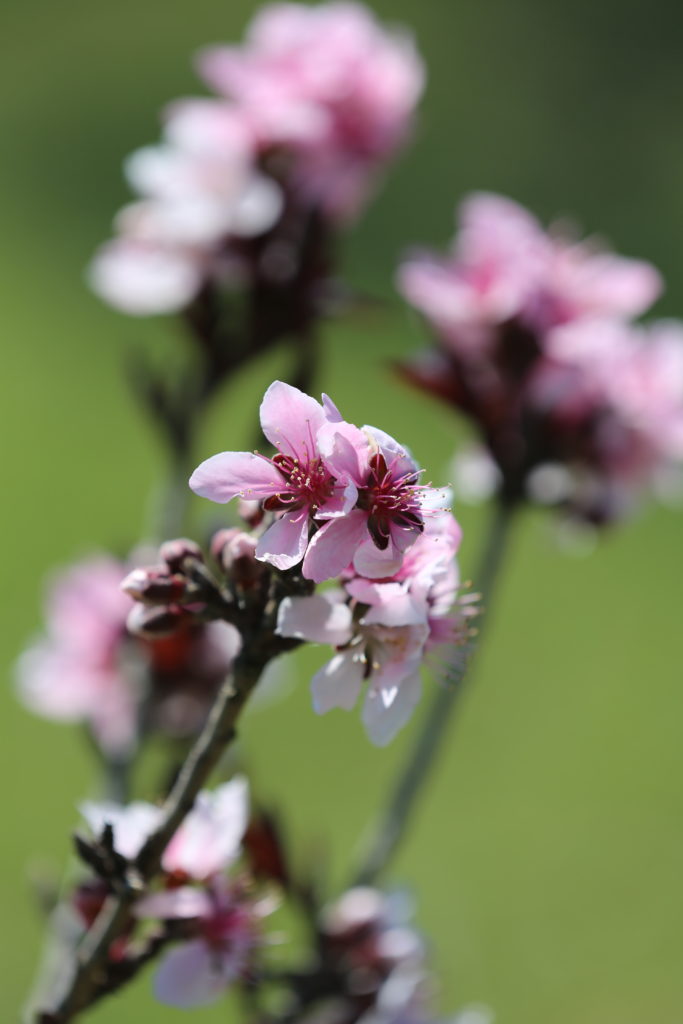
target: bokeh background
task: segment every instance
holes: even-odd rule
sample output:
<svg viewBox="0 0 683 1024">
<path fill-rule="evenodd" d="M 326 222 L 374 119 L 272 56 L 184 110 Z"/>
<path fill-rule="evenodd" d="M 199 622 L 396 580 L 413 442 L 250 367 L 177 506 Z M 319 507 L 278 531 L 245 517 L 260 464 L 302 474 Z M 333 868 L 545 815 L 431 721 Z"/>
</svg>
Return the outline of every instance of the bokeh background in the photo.
<svg viewBox="0 0 683 1024">
<path fill-rule="evenodd" d="M 683 509 L 649 507 L 583 558 L 558 551 L 546 519 L 530 513 L 519 523 L 485 646 L 436 775 L 391 876 L 416 891 L 419 923 L 433 942 L 444 1014 L 471 1000 L 491 1005 L 500 1024 L 678 1024 L 683 1018 L 683 777 L 681 643 Z M 240 0 L 116 0 L 4 0 L 2 79 L 3 370 L 0 376 L 0 433 L 3 438 L 2 743 L 4 793 L 0 868 L 4 913 L 0 933 L 1 1019 L 15 1020 L 37 958 L 42 925 L 29 877 L 65 864 L 78 800 L 92 793 L 91 763 L 79 732 L 33 718 L 14 702 L 11 664 L 25 640 L 39 628 L 41 579 L 49 568 L 108 545 L 123 550 L 145 532 L 151 490 L 162 478 L 161 452 L 125 389 L 121 370 L 126 354 L 139 346 L 161 353 L 182 343 L 167 322 L 129 320 L 103 307 L 83 285 L 83 268 L 127 194 L 119 168 L 124 154 L 157 136 L 157 111 L 170 98 L 199 92 L 189 57 L 200 44 L 238 38 L 256 5 Z M 410 444 L 434 481 L 445 478 L 459 431 L 451 414 L 401 386 L 386 369 L 386 361 L 419 343 L 420 331 L 391 289 L 393 269 L 400 250 L 411 242 L 446 243 L 455 200 L 472 187 L 499 190 L 531 206 L 542 218 L 572 214 L 586 231 L 603 233 L 621 252 L 654 260 L 669 283 L 657 313 L 683 316 L 683 6 L 664 0 L 371 0 L 380 16 L 412 25 L 429 66 L 429 87 L 415 144 L 395 169 L 363 224 L 346 241 L 344 260 L 349 279 L 382 301 L 324 330 L 323 386 L 352 420 L 375 422 Z M 243 731 L 242 751 L 261 796 L 284 807 L 299 858 L 329 859 L 338 880 L 415 730 L 416 722 L 386 751 L 371 750 L 355 717 L 340 712 L 319 720 L 311 711 L 306 685 L 315 654 L 293 668 L 295 686 L 287 699 L 252 713 Z M 198 455 L 250 443 L 254 406 L 286 359 L 278 352 L 254 367 L 213 409 Z M 155 1024 L 188 1016 L 153 1005 L 147 979 L 90 1014 L 96 1024 Z M 464 573 L 472 572 L 487 510 L 462 508 Z M 209 1024 L 236 1016 L 220 1005 L 192 1016 Z"/>
</svg>

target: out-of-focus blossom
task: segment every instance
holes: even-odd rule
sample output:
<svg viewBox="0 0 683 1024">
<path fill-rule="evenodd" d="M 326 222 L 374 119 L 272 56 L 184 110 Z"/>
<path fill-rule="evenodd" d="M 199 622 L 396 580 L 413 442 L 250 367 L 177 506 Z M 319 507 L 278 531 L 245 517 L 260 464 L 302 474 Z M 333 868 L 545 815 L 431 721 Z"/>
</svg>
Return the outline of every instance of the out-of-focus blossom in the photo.
<svg viewBox="0 0 683 1024">
<path fill-rule="evenodd" d="M 90 269 L 90 280 L 94 290 L 111 305 L 136 316 L 178 311 L 190 302 L 207 279 L 221 271 L 221 251 L 226 240 L 262 234 L 274 224 L 282 208 L 281 192 L 275 182 L 258 171 L 250 133 L 239 114 L 220 101 L 198 100 L 182 102 L 171 108 L 166 121 L 164 143 L 139 150 L 129 158 L 125 167 L 130 184 L 142 198 L 122 210 L 116 219 L 117 239 L 106 244 L 96 255 Z"/>
<path fill-rule="evenodd" d="M 99 745 L 108 755 L 118 756 L 130 751 L 139 729 L 151 727 L 173 736 L 193 735 L 201 725 L 216 691 L 229 671 L 240 645 L 239 633 L 228 624 L 188 625 L 170 637 L 143 640 L 131 635 L 125 626 L 131 607 L 130 598 L 119 589 L 127 567 L 113 558 L 101 555 L 79 563 L 55 578 L 49 589 L 46 610 L 47 635 L 23 653 L 18 666 L 19 695 L 27 707 L 49 718 L 72 722 L 85 722 Z"/>
<path fill-rule="evenodd" d="M 461 352 L 495 343 L 494 329 L 512 320 L 540 336 L 555 326 L 589 316 L 629 318 L 645 311 L 659 295 L 662 280 L 653 265 L 607 253 L 591 241 L 578 243 L 544 231 L 539 222 L 519 205 L 503 197 L 482 193 L 467 198 L 460 208 L 458 231 L 450 253 L 446 257 L 425 253 L 408 258 L 399 269 L 398 284 L 405 297 L 422 313 L 449 347 Z"/>
<path fill-rule="evenodd" d="M 381 170 L 407 138 L 424 79 L 421 61 L 408 35 L 385 31 L 364 6 L 341 2 L 312 7 L 291 3 L 269 5 L 254 20 L 244 47 L 213 47 L 199 56 L 200 73 L 221 95 L 172 103 L 165 116 L 162 143 L 136 151 L 125 163 L 126 176 L 138 199 L 121 210 L 115 221 L 116 237 L 98 250 L 88 271 L 91 286 L 106 302 L 126 313 L 142 316 L 182 311 L 209 285 L 257 291 L 260 305 L 279 306 L 250 325 L 255 348 L 265 344 L 264 334 L 285 336 L 316 312 L 329 288 L 328 237 L 338 221 L 357 215 Z"/>
<path fill-rule="evenodd" d="M 247 826 L 249 809 L 247 784 L 244 778 L 238 777 L 214 790 L 199 793 L 193 807 L 172 838 L 162 856 L 162 869 L 175 877 L 201 881 L 212 877 L 230 866 L 239 855 L 241 843 Z M 124 806 L 113 803 L 84 802 L 80 809 L 92 832 L 97 837 L 101 835 L 106 824 L 112 826 L 114 850 L 130 860 L 137 855 L 145 841 L 162 820 L 162 808 L 142 801 L 138 801 Z"/>
<path fill-rule="evenodd" d="M 334 2 L 312 7 L 291 2 L 268 5 L 253 20 L 244 47 L 213 47 L 200 55 L 199 67 L 208 84 L 238 104 L 255 132 L 263 149 L 280 149 L 293 164 L 295 186 L 306 202 L 322 206 L 328 215 L 345 218 L 356 214 L 372 188 L 378 169 L 382 168 L 406 139 L 424 83 L 424 67 L 407 33 L 385 31 L 368 9 L 357 3 Z"/>
<path fill-rule="evenodd" d="M 324 395 L 323 405 L 289 385 L 276 381 L 267 391 L 261 406 L 261 424 L 265 435 L 278 451 L 272 458 L 249 452 L 223 452 L 208 459 L 194 471 L 189 484 L 198 494 L 222 503 L 236 498 L 260 499 L 265 510 L 277 516 L 260 538 L 255 550 L 256 557 L 285 570 L 303 562 L 303 576 L 318 583 L 337 576 L 353 562 L 357 572 L 376 578 L 389 576 L 400 569 L 405 553 L 423 532 L 426 515 L 444 513 L 445 491 L 419 485 L 420 471 L 409 453 L 392 438 L 373 427 L 358 428 L 342 420 L 334 404 Z"/>
<path fill-rule="evenodd" d="M 446 644 L 451 648 L 465 646 L 470 635 L 468 620 L 475 609 L 469 605 L 457 606 L 458 577 L 454 557 L 460 540 L 460 529 L 450 515 L 434 520 L 409 551 L 399 572 L 389 579 L 373 580 L 356 576 L 345 581 L 346 594 L 335 592 L 285 599 L 280 606 L 277 629 L 280 634 L 332 645 L 337 653 L 312 679 L 313 709 L 322 714 L 337 706 L 350 711 L 356 704 L 364 683 L 368 683 L 361 716 L 372 743 L 385 746 L 408 720 L 421 694 L 420 670 L 429 651 Z"/>
<path fill-rule="evenodd" d="M 261 943 L 260 926 L 263 906 L 247 898 L 239 885 L 233 885 L 216 878 L 206 889 L 170 890 L 148 900 L 143 912 L 162 919 L 192 918 L 192 925 L 188 930 L 191 937 L 166 953 L 156 971 L 153 984 L 155 997 L 164 1004 L 184 1008 L 207 1005 L 221 997 L 228 987 L 247 972 L 253 955 Z"/>
<path fill-rule="evenodd" d="M 113 752 L 125 749 L 134 739 L 136 724 L 136 695 L 120 671 L 119 656 L 125 635 L 125 621 L 131 602 L 118 588 L 124 571 L 121 563 L 105 556 L 99 556 L 74 566 L 55 578 L 49 588 L 46 605 L 47 636 L 23 653 L 18 666 L 19 694 L 28 707 L 44 716 L 65 721 L 86 721 L 104 750 Z"/>
<path fill-rule="evenodd" d="M 488 487 L 497 481 L 505 500 L 517 501 L 525 497 L 566 508 L 575 517 L 599 524 L 622 516 L 645 487 L 682 462 L 681 425 L 683 414 L 683 328 L 676 324 L 654 325 L 646 331 L 631 322 L 655 300 L 662 285 L 658 273 L 648 264 L 619 257 L 590 242 L 576 242 L 542 228 L 532 216 L 511 201 L 496 196 L 476 195 L 463 203 L 459 229 L 450 256 L 418 255 L 406 261 L 399 272 L 399 288 L 431 325 L 438 345 L 402 368 L 408 379 L 459 408 L 474 421 L 484 441 L 488 462 L 478 459 Z"/>
</svg>

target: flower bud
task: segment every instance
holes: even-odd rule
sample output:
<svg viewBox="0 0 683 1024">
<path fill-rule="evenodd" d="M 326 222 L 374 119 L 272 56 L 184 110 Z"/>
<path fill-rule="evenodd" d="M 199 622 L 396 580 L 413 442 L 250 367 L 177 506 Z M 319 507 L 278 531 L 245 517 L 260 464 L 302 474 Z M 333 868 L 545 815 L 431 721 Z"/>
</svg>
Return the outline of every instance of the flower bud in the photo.
<svg viewBox="0 0 683 1024">
<path fill-rule="evenodd" d="M 242 532 L 238 527 L 226 528 L 220 530 L 214 534 L 211 540 L 210 549 L 212 555 L 216 562 L 223 567 L 223 559 L 222 561 L 223 552 L 232 539 Z"/>
<path fill-rule="evenodd" d="M 185 577 L 179 574 L 169 574 L 164 567 L 144 568 L 140 567 L 130 572 L 121 583 L 121 589 L 135 600 L 151 605 L 172 603 L 191 599 L 190 585 Z"/>
<path fill-rule="evenodd" d="M 255 552 L 258 541 L 251 535 L 237 530 L 224 546 L 221 553 L 221 563 L 224 569 L 231 577 L 235 584 L 243 590 L 249 590 L 257 586 L 269 571 L 267 565 L 256 559 Z"/>
<path fill-rule="evenodd" d="M 264 514 L 261 502 L 253 500 L 240 499 L 238 505 L 238 513 L 245 523 L 253 529 L 259 526 L 263 522 Z"/>
<path fill-rule="evenodd" d="M 141 604 L 135 604 L 127 619 L 127 627 L 129 632 L 137 636 L 152 639 L 171 635 L 182 625 L 191 621 L 191 614 L 178 606 L 158 607 L 151 607 Z"/>
<path fill-rule="evenodd" d="M 202 550 L 194 541 L 186 538 L 181 538 L 164 542 L 160 548 L 160 556 L 165 563 L 172 572 L 182 572 L 184 560 L 189 558 L 200 562 L 204 561 Z"/>
</svg>

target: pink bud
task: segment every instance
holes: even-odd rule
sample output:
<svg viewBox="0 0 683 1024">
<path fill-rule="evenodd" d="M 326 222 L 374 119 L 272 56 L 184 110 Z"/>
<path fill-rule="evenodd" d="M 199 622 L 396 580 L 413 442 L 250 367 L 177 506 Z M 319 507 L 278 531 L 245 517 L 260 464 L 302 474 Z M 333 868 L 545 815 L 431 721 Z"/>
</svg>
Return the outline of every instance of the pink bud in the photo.
<svg viewBox="0 0 683 1024">
<path fill-rule="evenodd" d="M 145 638 L 153 639 L 171 635 L 182 625 L 191 620 L 191 615 L 183 609 L 177 606 L 161 607 L 151 607 L 136 603 L 132 609 L 127 619 L 127 627 L 130 633 Z"/>
<path fill-rule="evenodd" d="M 179 574 L 169 575 L 164 568 L 156 568 L 138 568 L 132 571 L 121 583 L 121 589 L 131 597 L 146 604 L 166 604 L 186 600 L 190 597 L 188 582 L 185 577 Z"/>
<path fill-rule="evenodd" d="M 164 542 L 161 546 L 160 551 L 160 557 L 172 572 L 177 572 L 182 571 L 184 559 L 189 559 L 196 560 L 200 562 L 204 561 L 202 550 L 194 541 L 186 538 L 180 538 Z"/>
</svg>

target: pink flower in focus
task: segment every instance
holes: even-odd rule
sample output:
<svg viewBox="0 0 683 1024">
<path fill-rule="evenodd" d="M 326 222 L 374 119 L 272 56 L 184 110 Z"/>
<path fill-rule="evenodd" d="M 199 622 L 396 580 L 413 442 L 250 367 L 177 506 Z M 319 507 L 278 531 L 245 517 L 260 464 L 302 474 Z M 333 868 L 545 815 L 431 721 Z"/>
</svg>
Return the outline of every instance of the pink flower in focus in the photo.
<svg viewBox="0 0 683 1024">
<path fill-rule="evenodd" d="M 406 139 L 424 82 L 424 67 L 408 35 L 386 32 L 367 9 L 356 3 L 336 2 L 313 7 L 292 3 L 270 4 L 254 18 L 244 47 L 213 47 L 200 56 L 200 69 L 208 84 L 239 104 L 256 132 L 263 148 L 282 147 L 294 156 L 294 167 L 300 190 L 310 202 L 321 203 L 329 215 L 344 217 L 355 215 L 365 199 L 377 171 Z"/>
<path fill-rule="evenodd" d="M 351 481 L 357 494 L 355 506 L 344 518 L 324 524 L 311 540 L 303 565 L 304 576 L 318 582 L 337 576 L 352 564 L 357 573 L 372 578 L 389 577 L 399 570 L 406 552 L 422 533 L 426 517 L 445 513 L 448 500 L 448 489 L 436 489 L 419 483 L 421 471 L 410 453 L 390 436 L 377 428 L 366 426 L 361 430 L 346 422 L 331 422 L 323 427 L 319 434 L 320 449 L 325 465 L 338 478 Z"/>
<path fill-rule="evenodd" d="M 261 405 L 260 416 L 262 429 L 266 437 L 278 450 L 273 458 L 247 452 L 224 452 L 207 459 L 192 474 L 189 485 L 197 494 L 224 504 L 236 497 L 261 500 L 266 511 L 281 513 L 261 537 L 256 548 L 256 557 L 281 569 L 288 569 L 302 561 L 308 545 L 311 518 L 322 519 L 341 517 L 349 512 L 358 496 L 353 481 L 335 478 L 321 458 L 317 439 L 320 428 L 329 421 L 340 419 L 339 413 L 327 398 L 324 406 L 290 385 L 277 381 L 268 388 Z"/>
<path fill-rule="evenodd" d="M 376 581 L 354 576 L 345 586 L 353 601 L 345 604 L 343 594 L 330 592 L 299 598 L 286 598 L 279 608 L 277 633 L 335 646 L 335 656 L 312 678 L 313 707 L 320 715 L 338 706 L 350 711 L 357 702 L 364 680 L 369 683 L 361 716 L 369 737 L 375 745 L 385 746 L 408 720 L 421 694 L 420 668 L 430 647 L 443 644 L 460 645 L 466 640 L 462 613 L 448 615 L 459 587 L 454 555 L 460 540 L 459 526 L 449 515 L 436 518 L 409 551 L 399 573 L 391 579 Z"/>
</svg>

